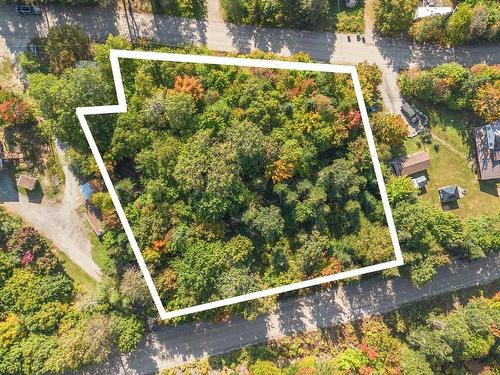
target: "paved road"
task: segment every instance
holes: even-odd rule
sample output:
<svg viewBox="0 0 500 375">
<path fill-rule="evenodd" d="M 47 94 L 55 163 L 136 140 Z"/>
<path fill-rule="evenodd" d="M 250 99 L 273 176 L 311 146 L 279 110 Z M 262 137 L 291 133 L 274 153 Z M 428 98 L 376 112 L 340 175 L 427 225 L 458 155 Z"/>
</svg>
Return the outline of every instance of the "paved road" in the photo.
<svg viewBox="0 0 500 375">
<path fill-rule="evenodd" d="M 388 312 L 410 303 L 416 303 L 429 297 L 472 286 L 488 284 L 500 278 L 500 253 L 471 263 L 455 261 L 448 266 L 441 267 L 431 283 L 421 289 L 417 289 L 404 279 L 384 281 L 379 278 L 368 279 L 347 286 L 325 289 L 305 297 L 290 298 L 280 303 L 278 311 L 270 315 L 261 316 L 254 321 L 235 319 L 225 323 L 208 323 L 186 324 L 175 327 L 158 328 L 146 336 L 140 344 L 138 350 L 131 354 L 113 358 L 104 366 L 88 369 L 82 373 L 99 375 L 118 374 L 152 374 L 162 369 L 171 367 L 206 356 L 227 352 L 236 348 L 286 336 L 298 332 L 313 330 L 359 319 L 364 317 Z"/>
<path fill-rule="evenodd" d="M 53 242 L 55 246 L 66 254 L 72 261 L 78 265 L 92 277 L 97 280 L 101 280 L 101 272 L 96 263 L 92 260 L 91 251 L 91 244 L 88 238 L 89 229 L 85 224 L 82 214 L 78 212 L 82 204 L 82 198 L 77 181 L 66 165 L 63 164 L 65 178 L 64 195 L 60 203 L 43 198 L 35 201 L 31 200 L 25 195 L 18 192 L 10 176 L 4 172 L 0 172 L 0 203 L 10 212 L 21 217 L 28 223 Z M 61 150 L 57 149 L 62 156 Z"/>
<path fill-rule="evenodd" d="M 401 102 L 396 82 L 397 72 L 402 69 L 414 66 L 424 67 L 437 65 L 446 61 L 458 61 L 466 65 L 482 62 L 496 63 L 500 61 L 500 45 L 482 45 L 454 48 L 418 47 L 403 39 L 382 38 L 373 34 L 369 23 L 365 42 L 357 41 L 355 35 L 266 28 L 227 24 L 221 21 L 220 9 L 216 5 L 216 1 L 209 0 L 208 20 L 191 20 L 152 14 L 132 12 L 128 9 L 117 10 L 108 8 L 48 6 L 44 8 L 43 17 L 27 16 L 21 17 L 16 14 L 12 5 L 0 6 L 0 54 L 17 53 L 24 50 L 31 38 L 45 35 L 50 26 L 66 23 L 78 24 L 93 38 L 102 40 L 109 34 L 121 34 L 131 39 L 142 37 L 150 38 L 166 44 L 180 44 L 184 43 L 205 44 L 213 50 L 247 52 L 257 48 L 285 55 L 302 51 L 308 53 L 316 60 L 329 61 L 342 64 L 354 64 L 367 60 L 378 64 L 383 72 L 382 96 L 386 110 L 399 113 Z"/>
</svg>

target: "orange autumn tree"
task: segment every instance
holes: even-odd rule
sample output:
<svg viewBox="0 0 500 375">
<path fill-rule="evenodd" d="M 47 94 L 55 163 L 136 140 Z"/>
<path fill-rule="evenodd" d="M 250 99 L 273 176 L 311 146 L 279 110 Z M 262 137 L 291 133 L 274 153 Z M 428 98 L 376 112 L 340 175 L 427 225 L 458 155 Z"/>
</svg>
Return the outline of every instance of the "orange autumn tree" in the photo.
<svg viewBox="0 0 500 375">
<path fill-rule="evenodd" d="M 8 126 L 9 125 L 20 125 L 26 122 L 30 119 L 31 115 L 28 105 L 20 98 L 13 95 L 9 95 L 3 99 L 0 95 L 0 125 Z"/>
<path fill-rule="evenodd" d="M 176 76 L 174 86 L 174 90 L 178 92 L 186 93 L 192 96 L 196 100 L 201 100 L 204 95 L 204 90 L 203 86 L 198 78 L 194 76 L 188 76 L 184 75 L 182 76 Z"/>
<path fill-rule="evenodd" d="M 408 128 L 401 115 L 378 112 L 371 117 L 371 124 L 374 136 L 379 142 L 390 145 L 394 145 L 402 143 L 404 139 L 408 136 Z"/>
<path fill-rule="evenodd" d="M 500 80 L 491 83 L 487 83 L 483 85 L 479 88 L 477 92 L 476 97 L 472 102 L 472 107 L 475 113 L 484 118 L 486 121 L 491 122 L 496 120 L 500 118 Z"/>
<path fill-rule="evenodd" d="M 271 180 L 275 183 L 282 181 L 287 180 L 293 177 L 293 171 L 295 167 L 293 163 L 286 160 L 280 159 L 274 162 L 273 167 L 271 174 Z"/>
</svg>

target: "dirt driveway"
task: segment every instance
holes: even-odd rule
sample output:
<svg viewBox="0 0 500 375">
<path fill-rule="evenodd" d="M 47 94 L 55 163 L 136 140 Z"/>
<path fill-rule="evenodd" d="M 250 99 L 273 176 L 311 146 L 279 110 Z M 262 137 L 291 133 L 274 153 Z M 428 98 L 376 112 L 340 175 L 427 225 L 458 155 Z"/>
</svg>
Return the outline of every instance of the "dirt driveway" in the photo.
<svg viewBox="0 0 500 375">
<path fill-rule="evenodd" d="M 60 202 L 55 202 L 43 197 L 39 200 L 30 199 L 25 195 L 18 192 L 15 183 L 10 175 L 4 172 L 0 172 L 0 202 L 8 211 L 21 217 L 51 241 L 73 261 L 92 277 L 97 280 L 101 280 L 101 272 L 91 255 L 91 244 L 87 234 L 89 230 L 79 209 L 83 201 L 79 188 L 79 183 L 63 161 L 63 166 L 65 177 L 64 196 Z M 62 157 L 62 151 L 58 146 L 58 152 Z"/>
</svg>

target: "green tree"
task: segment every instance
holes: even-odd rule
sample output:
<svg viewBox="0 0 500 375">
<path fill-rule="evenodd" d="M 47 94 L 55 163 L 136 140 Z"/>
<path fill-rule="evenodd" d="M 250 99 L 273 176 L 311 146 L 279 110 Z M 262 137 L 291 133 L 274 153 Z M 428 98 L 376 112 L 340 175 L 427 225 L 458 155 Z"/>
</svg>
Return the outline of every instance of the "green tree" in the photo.
<svg viewBox="0 0 500 375">
<path fill-rule="evenodd" d="M 443 41 L 446 37 L 445 32 L 445 16 L 439 15 L 435 15 L 430 17 L 425 17 L 415 22 L 412 26 L 410 30 L 410 35 L 416 42 L 421 43 L 439 43 Z"/>
<path fill-rule="evenodd" d="M 50 136 L 54 136 L 80 150 L 88 150 L 88 145 L 76 115 L 76 108 L 84 106 L 94 106 L 112 102 L 112 89 L 108 82 L 104 79 L 100 71 L 97 67 L 90 65 L 89 66 L 68 70 L 59 78 L 52 75 L 34 74 L 29 76 L 29 93 L 37 102 L 43 115 L 47 119 L 46 130 Z M 92 119 L 89 123 L 94 137 L 102 153 L 107 150 L 112 135 L 111 118 L 105 119 Z"/>
<path fill-rule="evenodd" d="M 450 17 L 446 25 L 446 32 L 448 38 L 452 44 L 463 44 L 469 40 L 470 36 L 470 27 L 472 19 L 472 7 L 466 2 L 459 4 L 453 13 Z"/>
<path fill-rule="evenodd" d="M 327 236 L 321 236 L 318 232 L 314 232 L 309 237 L 304 238 L 302 246 L 297 250 L 296 257 L 297 262 L 300 269 L 306 276 L 310 276 L 319 272 L 324 266 L 325 268 L 328 253 L 331 249 L 331 245 Z"/>
<path fill-rule="evenodd" d="M 407 176 L 401 176 L 399 177 L 394 177 L 389 180 L 387 184 L 387 192 L 389 200 L 392 206 L 396 206 L 399 202 L 415 203 L 418 193 L 418 189 L 414 185 L 411 178 Z"/>
<path fill-rule="evenodd" d="M 193 97 L 187 93 L 177 92 L 172 92 L 165 97 L 164 104 L 163 115 L 174 134 L 182 134 L 180 135 L 191 134 L 195 129 L 194 115 L 196 111 L 195 104 Z"/>
<path fill-rule="evenodd" d="M 274 243 L 282 236 L 284 228 L 284 221 L 281 215 L 281 211 L 277 206 L 272 205 L 268 207 L 253 208 L 248 210 L 243 217 L 243 221 L 246 223 L 255 231 L 267 242 Z"/>
<path fill-rule="evenodd" d="M 85 365 L 93 363 L 101 363 L 105 361 L 111 352 L 113 343 L 113 328 L 112 321 L 108 316 L 98 313 L 80 321 L 76 326 L 62 334 L 59 338 L 59 345 L 47 362 L 45 367 L 50 371 L 57 372 L 61 372 L 65 369 L 77 369 Z"/>
<path fill-rule="evenodd" d="M 352 163 L 344 159 L 336 159 L 331 164 L 319 171 L 316 185 L 324 187 L 330 201 L 330 202 L 339 203 L 344 202 L 349 198 L 357 196 L 360 192 L 361 188 L 365 185 L 366 181 L 364 177 L 359 175 Z"/>
<path fill-rule="evenodd" d="M 375 26 L 382 34 L 391 35 L 396 35 L 408 32 L 413 22 L 415 10 L 419 0 L 378 0 L 375 4 Z"/>
<path fill-rule="evenodd" d="M 118 347 L 121 352 L 131 352 L 136 348 L 140 341 L 145 331 L 144 325 L 135 315 L 126 316 L 115 314 L 112 317 L 112 324 L 116 343 Z"/>
<path fill-rule="evenodd" d="M 143 276 L 139 269 L 130 267 L 125 270 L 122 276 L 120 284 L 120 293 L 123 298 L 123 302 L 125 306 L 133 305 L 138 306 L 144 306 L 149 300 L 150 294 L 146 284 Z"/>
<path fill-rule="evenodd" d="M 325 19 L 327 15 L 329 6 L 328 1 L 322 0 L 300 0 L 301 16 L 302 14 L 303 19 L 302 21 L 304 25 L 309 28 L 314 28 L 320 25 Z"/>
<path fill-rule="evenodd" d="M 45 364 L 58 348 L 58 342 L 56 336 L 36 335 L 31 334 L 27 339 L 22 341 L 20 344 L 22 355 L 22 373 L 24 374 L 43 375 L 50 371 Z"/>
<path fill-rule="evenodd" d="M 273 362 L 269 361 L 261 360 L 257 360 L 250 368 L 251 373 L 254 375 L 282 375 L 283 373 Z"/>
<path fill-rule="evenodd" d="M 380 112 L 376 112 L 371 118 L 371 123 L 374 135 L 378 142 L 384 143 L 392 146 L 393 145 L 401 144 L 408 135 L 408 128 L 406 123 L 403 119 L 401 115 Z"/>
<path fill-rule="evenodd" d="M 86 34 L 78 26 L 70 25 L 63 25 L 61 26 L 54 26 L 50 28 L 47 37 L 47 41 L 45 47 L 45 51 L 49 59 L 51 73 L 60 74 L 66 69 L 74 66 L 78 61 L 90 59 L 90 41 Z"/>
</svg>

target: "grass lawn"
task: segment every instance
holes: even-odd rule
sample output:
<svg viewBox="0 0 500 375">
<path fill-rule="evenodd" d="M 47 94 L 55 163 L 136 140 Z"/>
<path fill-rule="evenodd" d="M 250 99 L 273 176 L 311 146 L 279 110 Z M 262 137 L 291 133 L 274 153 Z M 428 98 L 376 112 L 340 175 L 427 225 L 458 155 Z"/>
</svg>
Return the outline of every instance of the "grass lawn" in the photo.
<svg viewBox="0 0 500 375">
<path fill-rule="evenodd" d="M 110 265 L 112 264 L 101 241 L 92 229 L 88 223 L 86 223 L 89 229 L 88 236 L 92 246 L 91 253 L 92 258 L 94 262 L 98 265 L 101 270 L 105 270 L 109 269 Z"/>
<path fill-rule="evenodd" d="M 406 154 L 411 154 L 423 149 L 428 152 L 431 160 L 428 172 L 429 178 L 426 192 L 419 197 L 437 207 L 441 207 L 437 190 L 441 187 L 451 185 L 457 185 L 468 190 L 468 194 L 458 201 L 458 208 L 452 211 L 462 217 L 492 215 L 500 212 L 500 198 L 494 194 L 496 189 L 494 183 L 479 182 L 476 175 L 471 169 L 469 161 L 470 150 L 471 146 L 469 142 L 469 129 L 474 126 L 479 126 L 483 124 L 471 115 L 430 107 L 418 106 L 429 114 L 433 137 L 431 144 L 422 144 L 420 138 L 416 137 L 405 141 Z"/>
<path fill-rule="evenodd" d="M 81 287 L 83 291 L 87 291 L 91 290 L 96 289 L 98 282 L 90 276 L 80 267 L 76 264 L 65 254 L 61 251 L 55 251 L 55 254 L 61 262 L 66 273 Z"/>
</svg>

